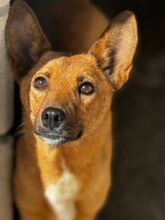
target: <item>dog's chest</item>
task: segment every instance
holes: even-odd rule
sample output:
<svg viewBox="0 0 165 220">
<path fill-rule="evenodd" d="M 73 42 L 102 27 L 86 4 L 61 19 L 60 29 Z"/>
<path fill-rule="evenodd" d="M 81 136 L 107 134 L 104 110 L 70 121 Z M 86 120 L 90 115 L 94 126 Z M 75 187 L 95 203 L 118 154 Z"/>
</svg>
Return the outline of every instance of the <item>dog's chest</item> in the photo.
<svg viewBox="0 0 165 220">
<path fill-rule="evenodd" d="M 61 177 L 55 182 L 48 185 L 45 191 L 45 196 L 48 202 L 55 213 L 57 220 L 75 220 L 76 213 L 75 204 L 75 200 L 78 193 L 80 189 L 80 185 L 78 181 L 74 175 L 68 170 L 65 168 Z"/>
</svg>

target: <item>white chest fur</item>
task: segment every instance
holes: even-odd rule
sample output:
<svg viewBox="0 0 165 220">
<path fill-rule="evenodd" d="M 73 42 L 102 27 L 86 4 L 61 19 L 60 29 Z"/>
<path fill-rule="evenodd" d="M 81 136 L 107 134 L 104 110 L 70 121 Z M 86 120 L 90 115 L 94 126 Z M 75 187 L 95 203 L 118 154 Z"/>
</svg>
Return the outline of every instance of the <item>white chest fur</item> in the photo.
<svg viewBox="0 0 165 220">
<path fill-rule="evenodd" d="M 45 192 L 45 196 L 50 205 L 54 211 L 57 217 L 57 220 L 75 220 L 76 213 L 75 204 L 75 199 L 78 192 L 80 188 L 80 185 L 78 181 L 75 176 L 71 173 L 65 168 L 63 174 L 57 182 L 51 184 L 47 187 Z"/>
</svg>

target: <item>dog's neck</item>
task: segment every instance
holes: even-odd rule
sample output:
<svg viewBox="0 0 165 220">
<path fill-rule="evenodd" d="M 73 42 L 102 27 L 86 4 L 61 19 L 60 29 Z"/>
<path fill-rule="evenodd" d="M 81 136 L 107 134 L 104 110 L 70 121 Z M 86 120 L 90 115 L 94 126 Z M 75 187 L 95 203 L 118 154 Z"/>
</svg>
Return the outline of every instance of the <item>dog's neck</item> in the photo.
<svg viewBox="0 0 165 220">
<path fill-rule="evenodd" d="M 58 178 L 63 174 L 64 170 L 64 164 L 68 170 L 72 173 L 78 176 L 82 173 L 85 173 L 87 169 L 89 172 L 97 172 L 97 169 L 101 169 L 98 167 L 102 167 L 102 164 L 109 160 L 111 156 L 112 151 L 111 124 L 111 114 L 109 111 L 100 125 L 96 130 L 91 132 L 91 134 L 86 136 L 82 136 L 80 140 L 68 142 L 63 145 L 58 146 L 51 146 L 47 144 L 36 135 L 32 131 L 29 127 L 28 121 L 26 119 L 24 125 L 25 131 L 29 132 L 29 135 L 24 134 L 23 138 L 24 138 L 23 146 L 22 146 L 25 150 L 24 152 L 29 155 L 29 160 L 34 162 L 33 166 L 40 170 L 41 178 L 45 186 L 54 181 L 54 177 Z M 88 169 L 95 169 L 91 171 Z M 84 178 L 82 175 L 80 178 Z M 109 164 L 106 165 L 109 166 Z"/>
<path fill-rule="evenodd" d="M 60 176 L 63 171 L 63 163 L 65 163 L 68 169 L 75 173 L 79 175 L 80 170 L 86 170 L 89 165 L 96 164 L 103 163 L 101 162 L 106 161 L 105 157 L 110 157 L 112 145 L 111 140 L 112 142 L 111 133 L 111 113 L 108 113 L 100 126 L 94 131 L 89 135 L 83 137 L 77 141 L 68 142 L 62 145 L 56 146 L 46 144 L 43 140 L 32 132 L 31 133 L 32 129 L 28 129 L 30 133 L 24 136 L 26 145 L 28 145 L 24 147 L 29 148 L 28 152 L 31 152 L 35 158 L 38 167 L 40 167 L 41 174 L 45 182 L 50 182 L 53 177 L 55 176 L 51 174 L 56 172 L 56 176 Z M 25 124 L 25 125 L 27 131 L 26 122 Z M 29 144 L 30 141 L 30 146 Z"/>
</svg>

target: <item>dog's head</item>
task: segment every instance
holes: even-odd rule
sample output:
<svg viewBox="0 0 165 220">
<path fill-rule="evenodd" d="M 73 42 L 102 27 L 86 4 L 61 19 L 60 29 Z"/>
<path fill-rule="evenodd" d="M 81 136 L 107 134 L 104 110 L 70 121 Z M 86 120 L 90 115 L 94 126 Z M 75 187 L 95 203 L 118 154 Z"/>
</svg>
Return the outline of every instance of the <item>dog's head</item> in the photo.
<svg viewBox="0 0 165 220">
<path fill-rule="evenodd" d="M 21 90 L 21 98 L 26 114 L 30 116 L 34 131 L 42 139 L 49 144 L 59 144 L 79 139 L 83 136 L 94 133 L 96 129 L 102 129 L 102 125 L 109 113 L 112 96 L 115 90 L 119 89 L 127 80 L 132 66 L 132 62 L 137 42 L 137 32 L 136 21 L 133 13 L 127 11 L 122 13 L 114 19 L 103 35 L 98 39 L 87 53 L 71 56 L 65 56 L 51 51 L 51 46 L 43 33 L 36 18 L 31 10 L 23 1 L 17 0 L 11 8 L 6 29 L 6 38 L 9 60 L 14 71 Z"/>
</svg>

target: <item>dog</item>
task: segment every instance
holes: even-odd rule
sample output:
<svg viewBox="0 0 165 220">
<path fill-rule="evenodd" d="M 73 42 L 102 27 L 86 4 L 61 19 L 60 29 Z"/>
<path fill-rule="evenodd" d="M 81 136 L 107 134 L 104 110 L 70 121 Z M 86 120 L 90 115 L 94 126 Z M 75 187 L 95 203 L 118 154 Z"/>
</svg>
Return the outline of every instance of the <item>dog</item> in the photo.
<svg viewBox="0 0 165 220">
<path fill-rule="evenodd" d="M 104 204 L 111 185 L 111 171 L 112 149 L 111 124 L 112 117 L 110 109 L 113 96 L 116 91 L 121 88 L 128 79 L 131 70 L 138 39 L 136 19 L 133 13 L 129 11 L 123 12 L 114 19 L 102 35 L 91 47 L 88 52 L 74 55 L 69 55 L 62 53 L 52 51 L 51 46 L 43 32 L 33 12 L 25 2 L 17 0 L 11 8 L 6 28 L 6 39 L 7 51 L 10 64 L 20 88 L 20 95 L 23 108 L 23 124 L 22 134 L 17 142 L 16 159 L 16 165 L 14 177 L 14 191 L 16 204 L 21 220 L 94 220 L 97 214 Z"/>
</svg>

